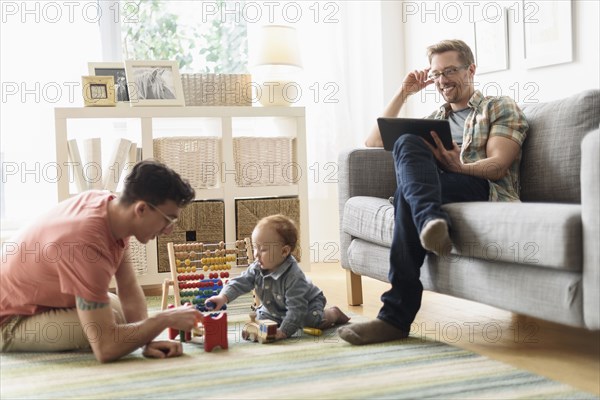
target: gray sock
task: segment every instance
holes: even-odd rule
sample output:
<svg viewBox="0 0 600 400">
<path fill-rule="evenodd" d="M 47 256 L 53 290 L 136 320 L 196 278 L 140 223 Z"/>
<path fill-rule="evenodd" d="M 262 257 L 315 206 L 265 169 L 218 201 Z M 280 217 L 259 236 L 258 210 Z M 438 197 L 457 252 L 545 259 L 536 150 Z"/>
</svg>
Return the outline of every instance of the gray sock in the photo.
<svg viewBox="0 0 600 400">
<path fill-rule="evenodd" d="M 355 345 L 360 345 L 385 342 L 389 341 L 402 339 L 408 337 L 408 332 L 405 332 L 379 319 L 373 319 L 375 320 L 361 323 L 356 323 L 341 327 L 338 330 L 338 335 L 344 340 Z"/>
<path fill-rule="evenodd" d="M 438 218 L 440 219 L 431 219 L 426 222 L 420 234 L 420 240 L 423 248 L 434 253 L 439 256 L 447 256 L 450 252 L 452 248 L 452 243 L 448 231 L 448 224 L 444 219 Z"/>
</svg>

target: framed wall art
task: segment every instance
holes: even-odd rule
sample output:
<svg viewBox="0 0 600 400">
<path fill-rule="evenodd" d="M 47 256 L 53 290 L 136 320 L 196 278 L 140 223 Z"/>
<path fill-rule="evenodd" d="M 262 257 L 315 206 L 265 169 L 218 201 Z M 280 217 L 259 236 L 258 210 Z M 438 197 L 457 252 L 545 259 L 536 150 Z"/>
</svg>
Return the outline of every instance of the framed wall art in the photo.
<svg viewBox="0 0 600 400">
<path fill-rule="evenodd" d="M 570 0 L 564 1 L 530 1 L 524 0 L 523 5 L 524 49 L 524 55 L 527 68 L 535 68 L 569 62 L 573 61 L 572 24 L 572 5 Z"/>
<path fill-rule="evenodd" d="M 131 106 L 184 106 L 185 102 L 178 65 L 177 61 L 142 61 L 126 60 L 125 65 Z"/>
<path fill-rule="evenodd" d="M 492 19 L 479 20 L 474 23 L 475 53 L 477 69 L 477 73 L 480 74 L 505 70 L 509 68 L 508 53 L 508 26 L 506 10 L 502 10 L 502 14 Z"/>
<path fill-rule="evenodd" d="M 126 105 L 129 101 L 129 93 L 124 63 L 118 62 L 88 62 L 88 73 L 92 76 L 112 76 L 114 80 L 116 101 L 118 105 Z"/>
<path fill-rule="evenodd" d="M 113 76 L 82 76 L 82 83 L 83 87 L 82 91 L 85 106 L 114 106 L 116 105 Z"/>
</svg>

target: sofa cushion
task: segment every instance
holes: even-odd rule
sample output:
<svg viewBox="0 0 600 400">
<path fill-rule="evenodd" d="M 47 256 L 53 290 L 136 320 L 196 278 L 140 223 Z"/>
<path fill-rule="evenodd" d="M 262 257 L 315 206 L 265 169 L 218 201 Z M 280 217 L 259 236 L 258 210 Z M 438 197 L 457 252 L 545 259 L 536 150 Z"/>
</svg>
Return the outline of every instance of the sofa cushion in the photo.
<svg viewBox="0 0 600 400">
<path fill-rule="evenodd" d="M 577 271 L 582 271 L 582 237 L 581 206 L 568 204 L 526 203 L 484 202 L 473 202 L 471 203 L 453 203 L 442 206 L 450 216 L 452 224 L 451 238 L 457 248 L 455 252 L 462 257 L 483 259 L 489 261 L 500 261 Z"/>
<path fill-rule="evenodd" d="M 342 229 L 352 236 L 364 239 L 367 241 L 388 247 L 391 245 L 394 222 L 394 209 L 388 200 L 374 197 L 362 196 L 356 196 L 350 198 L 346 203 L 344 207 L 343 225 Z"/>
<path fill-rule="evenodd" d="M 583 137 L 589 132 L 598 128 L 600 121 L 600 89 L 586 91 L 564 99 L 545 103 L 521 105 L 530 127 L 526 140 L 523 146 L 523 154 L 521 164 L 521 200 L 532 202 L 547 202 L 580 203 L 581 199 L 580 182 L 580 170 L 581 156 L 580 145 Z"/>
<path fill-rule="evenodd" d="M 582 271 L 582 236 L 581 209 L 580 205 L 535 203 L 472 202 L 447 204 L 442 207 L 449 213 L 452 222 L 451 235 L 455 248 L 451 257 L 456 260 L 476 258 L 491 261 L 499 261 L 576 271 Z M 393 206 L 385 199 L 361 196 L 348 199 L 344 209 L 343 230 L 355 238 L 387 247 L 391 245 L 394 222 Z"/>
<path fill-rule="evenodd" d="M 349 260 L 350 268 L 355 274 L 363 276 L 368 276 L 385 282 L 389 282 L 388 278 L 389 268 L 389 256 L 390 252 L 388 247 L 376 245 L 371 242 L 359 239 L 353 239 L 347 251 Z"/>
</svg>

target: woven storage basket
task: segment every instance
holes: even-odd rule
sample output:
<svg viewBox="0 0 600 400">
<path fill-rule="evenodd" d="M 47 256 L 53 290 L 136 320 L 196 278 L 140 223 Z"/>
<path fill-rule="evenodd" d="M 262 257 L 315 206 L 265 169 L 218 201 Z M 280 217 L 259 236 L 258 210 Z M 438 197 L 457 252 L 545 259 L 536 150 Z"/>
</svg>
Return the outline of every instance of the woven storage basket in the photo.
<svg viewBox="0 0 600 400">
<path fill-rule="evenodd" d="M 132 264 L 137 275 L 143 275 L 147 273 L 147 257 L 146 246 L 133 237 L 132 236 L 129 240 L 128 248 L 127 246 L 124 257 Z"/>
<path fill-rule="evenodd" d="M 219 168 L 219 149 L 220 137 L 168 137 L 154 139 L 153 144 L 154 158 L 164 163 L 176 171 L 185 179 L 189 180 L 192 187 L 196 189 L 211 188 L 217 186 L 218 176 L 216 172 Z"/>
<path fill-rule="evenodd" d="M 170 272 L 168 257 L 167 246 L 169 242 L 177 243 L 196 242 L 200 242 L 208 244 L 218 243 L 225 240 L 224 213 L 224 203 L 221 201 L 194 201 L 182 210 L 177 224 L 171 234 L 158 236 L 157 244 L 158 248 L 158 272 Z"/>
<path fill-rule="evenodd" d="M 247 74 L 181 74 L 182 84 L 186 106 L 252 106 L 252 90 L 251 75 Z"/>
<path fill-rule="evenodd" d="M 258 186 L 291 185 L 297 183 L 297 163 L 295 162 L 294 153 L 295 139 L 290 137 L 253 137 L 237 137 L 233 138 L 233 147 L 236 172 L 236 184 L 243 187 L 250 186 Z"/>
<path fill-rule="evenodd" d="M 295 197 L 293 198 L 284 198 L 244 199 L 236 200 L 236 229 L 237 239 L 242 239 L 246 237 L 251 237 L 252 232 L 259 220 L 267 216 L 278 214 L 282 214 L 293 220 L 298 228 L 298 241 L 297 246 L 293 254 L 298 261 L 301 261 L 301 250 L 300 233 L 301 229 L 300 222 L 300 206 L 299 199 Z"/>
</svg>

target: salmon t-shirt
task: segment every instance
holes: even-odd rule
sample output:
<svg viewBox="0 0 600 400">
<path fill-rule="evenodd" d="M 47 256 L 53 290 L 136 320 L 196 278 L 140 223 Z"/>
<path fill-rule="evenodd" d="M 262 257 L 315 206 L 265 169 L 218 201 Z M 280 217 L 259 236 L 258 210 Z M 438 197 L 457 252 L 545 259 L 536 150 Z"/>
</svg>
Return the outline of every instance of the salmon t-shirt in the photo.
<svg viewBox="0 0 600 400">
<path fill-rule="evenodd" d="M 54 308 L 75 308 L 75 295 L 90 301 L 109 303 L 108 291 L 111 279 L 115 274 L 123 259 L 126 241 L 115 239 L 110 231 L 108 216 L 108 204 L 116 197 L 107 191 L 87 191 L 62 202 L 41 218 L 32 226 L 23 231 L 16 239 L 7 241 L 4 246 L 0 271 L 0 324 L 13 315 L 33 315 Z"/>
</svg>

